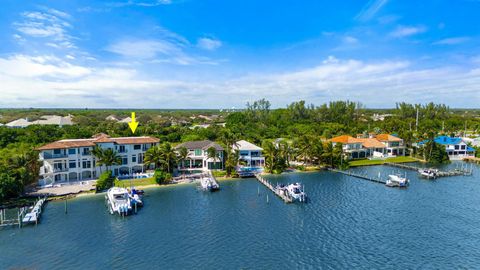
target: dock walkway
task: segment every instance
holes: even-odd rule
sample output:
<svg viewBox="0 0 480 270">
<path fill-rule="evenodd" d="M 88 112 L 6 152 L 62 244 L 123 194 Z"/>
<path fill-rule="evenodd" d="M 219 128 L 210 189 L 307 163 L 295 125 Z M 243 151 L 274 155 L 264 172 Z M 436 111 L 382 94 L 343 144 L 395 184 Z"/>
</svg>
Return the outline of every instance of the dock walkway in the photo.
<svg viewBox="0 0 480 270">
<path fill-rule="evenodd" d="M 267 180 L 260 175 L 259 174 L 255 174 L 255 178 L 261 183 L 269 189 L 276 195 L 280 198 L 286 203 L 291 203 L 293 202 L 293 198 L 288 195 L 285 191 L 286 190 L 280 190 L 276 188 Z"/>
<path fill-rule="evenodd" d="M 361 179 L 366 180 L 377 183 L 386 184 L 386 181 L 382 179 L 369 176 L 366 174 L 362 174 L 356 173 L 349 171 L 344 171 L 336 169 L 330 168 L 327 170 L 334 172 Z"/>
<path fill-rule="evenodd" d="M 438 171 L 436 177 L 442 177 L 461 176 L 467 176 L 472 175 L 473 169 L 468 170 L 468 168 L 462 165 L 461 168 L 457 168 L 453 170 L 445 171 Z M 395 163 L 385 162 L 384 165 L 394 167 L 410 170 L 417 171 L 421 170 L 425 170 L 427 168 L 423 168 L 415 166 L 397 163 Z"/>
<path fill-rule="evenodd" d="M 25 224 L 38 224 L 42 213 L 45 202 L 47 202 L 47 196 L 38 199 L 35 203 L 34 206 L 30 208 L 28 207 L 23 207 L 18 209 L 18 212 L 14 218 L 9 218 L 6 213 L 6 209 L 0 209 L 0 227 L 11 226 L 17 226 L 20 228 Z"/>
</svg>

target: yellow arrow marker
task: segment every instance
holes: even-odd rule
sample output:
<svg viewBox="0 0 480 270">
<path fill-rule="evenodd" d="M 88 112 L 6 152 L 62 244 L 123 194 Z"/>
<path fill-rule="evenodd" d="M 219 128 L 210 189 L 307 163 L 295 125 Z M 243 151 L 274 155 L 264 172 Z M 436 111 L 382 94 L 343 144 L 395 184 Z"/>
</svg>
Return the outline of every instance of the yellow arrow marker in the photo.
<svg viewBox="0 0 480 270">
<path fill-rule="evenodd" d="M 132 112 L 131 115 L 131 122 L 128 123 L 129 126 L 133 134 L 136 130 L 138 126 L 138 122 L 136 120 L 135 116 L 135 112 Z"/>
</svg>

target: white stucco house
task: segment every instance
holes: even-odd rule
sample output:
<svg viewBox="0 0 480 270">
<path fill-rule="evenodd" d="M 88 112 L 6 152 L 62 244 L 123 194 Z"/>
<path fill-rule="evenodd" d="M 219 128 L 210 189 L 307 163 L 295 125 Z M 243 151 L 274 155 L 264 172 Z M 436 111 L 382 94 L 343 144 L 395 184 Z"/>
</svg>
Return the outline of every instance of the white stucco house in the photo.
<svg viewBox="0 0 480 270">
<path fill-rule="evenodd" d="M 233 152 L 234 151 L 238 151 L 239 153 L 239 160 L 245 162 L 247 167 L 263 167 L 265 164 L 265 159 L 262 155 L 262 153 L 263 149 L 260 147 L 249 142 L 244 140 L 240 140 L 235 143 L 232 147 Z"/>
<path fill-rule="evenodd" d="M 97 146 L 103 149 L 109 148 L 115 150 L 121 157 L 122 161 L 120 165 L 116 165 L 111 168 L 113 175 L 122 178 L 126 178 L 130 177 L 135 173 L 143 172 L 144 168 L 143 160 L 145 152 L 150 148 L 158 144 L 159 139 L 151 137 L 124 137 L 112 138 L 104 134 L 100 134 L 90 139 L 70 139 L 53 142 L 38 148 L 40 152 L 39 157 L 42 164 L 40 171 L 41 182 L 44 184 L 59 182 L 67 182 L 97 179 L 106 168 L 97 166 L 96 159 L 92 154 L 92 150 Z"/>
</svg>

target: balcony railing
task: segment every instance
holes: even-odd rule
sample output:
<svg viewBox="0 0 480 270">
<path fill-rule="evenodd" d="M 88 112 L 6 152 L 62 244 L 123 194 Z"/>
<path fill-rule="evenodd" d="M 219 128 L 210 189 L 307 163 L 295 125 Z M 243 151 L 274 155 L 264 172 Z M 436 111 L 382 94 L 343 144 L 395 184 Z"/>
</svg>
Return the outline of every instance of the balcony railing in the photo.
<svg viewBox="0 0 480 270">
<path fill-rule="evenodd" d="M 65 158 L 69 155 L 63 153 L 61 154 L 54 154 L 44 153 L 43 155 L 43 159 L 52 159 Z"/>
<path fill-rule="evenodd" d="M 68 168 L 54 168 L 53 171 L 55 173 L 61 172 L 65 172 L 69 170 Z"/>
</svg>

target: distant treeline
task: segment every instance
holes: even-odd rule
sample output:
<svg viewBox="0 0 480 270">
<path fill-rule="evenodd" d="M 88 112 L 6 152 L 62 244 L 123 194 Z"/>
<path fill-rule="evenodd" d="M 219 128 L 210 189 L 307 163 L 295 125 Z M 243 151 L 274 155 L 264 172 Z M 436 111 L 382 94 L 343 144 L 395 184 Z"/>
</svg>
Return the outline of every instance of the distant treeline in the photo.
<svg viewBox="0 0 480 270">
<path fill-rule="evenodd" d="M 0 127 L 0 200 L 17 196 L 23 191 L 23 187 L 37 180 L 39 164 L 36 160 L 39 154 L 34 150 L 38 146 L 61 139 L 74 138 L 88 138 L 99 133 L 105 133 L 113 137 L 124 136 L 155 136 L 163 142 L 177 143 L 194 140 L 203 140 L 222 141 L 222 134 L 229 133 L 235 138 L 248 140 L 259 145 L 278 138 L 283 138 L 287 141 L 308 141 L 319 142 L 337 135 L 348 134 L 352 135 L 368 133 L 393 133 L 404 139 L 408 146 L 417 141 L 431 138 L 438 134 L 454 135 L 466 131 L 472 133 L 480 132 L 479 110 L 455 110 L 441 104 L 415 104 L 399 103 L 393 110 L 366 109 L 362 104 L 348 101 L 336 101 L 318 106 L 307 104 L 303 101 L 293 102 L 285 108 L 272 109 L 269 101 L 263 99 L 248 104 L 246 109 L 239 111 L 199 110 L 135 110 L 140 125 L 134 135 L 130 131 L 127 124 L 104 120 L 107 116 L 114 115 L 120 118 L 130 116 L 131 110 L 46 109 L 0 109 L 0 121 L 4 123 L 20 118 L 34 119 L 46 115 L 73 115 L 75 125 L 62 127 L 33 125 L 25 128 L 14 128 Z M 381 121 L 374 121 L 371 116 L 375 113 L 392 114 Z M 209 127 L 192 129 L 191 125 L 201 123 L 210 123 Z M 198 118 L 199 115 L 210 116 L 215 115 L 212 119 Z M 225 127 L 216 124 L 225 122 Z M 418 111 L 418 128 L 416 123 Z"/>
</svg>

